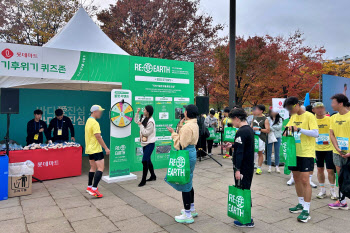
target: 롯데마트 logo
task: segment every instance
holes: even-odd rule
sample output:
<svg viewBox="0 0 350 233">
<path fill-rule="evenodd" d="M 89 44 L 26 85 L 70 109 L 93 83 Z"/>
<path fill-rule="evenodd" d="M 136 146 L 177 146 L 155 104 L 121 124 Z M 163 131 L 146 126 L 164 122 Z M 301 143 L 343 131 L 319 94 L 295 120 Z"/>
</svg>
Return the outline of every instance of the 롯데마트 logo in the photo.
<svg viewBox="0 0 350 233">
<path fill-rule="evenodd" d="M 279 101 L 279 106 L 282 106 L 283 105 L 282 101 Z"/>
<path fill-rule="evenodd" d="M 11 58 L 14 54 L 10 49 L 7 48 L 5 49 L 0 53 L 7 59 Z"/>
</svg>

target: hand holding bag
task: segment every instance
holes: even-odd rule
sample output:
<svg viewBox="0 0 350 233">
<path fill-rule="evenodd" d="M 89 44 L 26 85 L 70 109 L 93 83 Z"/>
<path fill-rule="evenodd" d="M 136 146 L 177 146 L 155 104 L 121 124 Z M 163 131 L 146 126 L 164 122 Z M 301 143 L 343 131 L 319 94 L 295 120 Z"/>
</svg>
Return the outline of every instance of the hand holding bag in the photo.
<svg viewBox="0 0 350 233">
<path fill-rule="evenodd" d="M 237 186 L 229 186 L 227 212 L 228 216 L 234 219 L 239 221 L 240 223 L 245 224 L 251 223 L 251 190 L 245 189 L 244 191 L 239 185 Z"/>
</svg>

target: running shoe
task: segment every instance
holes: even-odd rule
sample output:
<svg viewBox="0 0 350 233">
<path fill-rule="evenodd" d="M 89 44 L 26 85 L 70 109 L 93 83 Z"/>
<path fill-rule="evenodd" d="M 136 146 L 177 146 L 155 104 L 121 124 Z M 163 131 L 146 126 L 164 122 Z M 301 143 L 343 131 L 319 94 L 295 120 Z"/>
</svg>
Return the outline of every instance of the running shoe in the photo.
<svg viewBox="0 0 350 233">
<path fill-rule="evenodd" d="M 222 157 L 225 158 L 229 158 L 232 157 L 228 154 L 226 154 Z"/>
<path fill-rule="evenodd" d="M 317 198 L 322 199 L 326 197 L 326 191 L 322 192 L 321 190 L 316 196 Z"/>
<path fill-rule="evenodd" d="M 310 182 L 310 186 L 313 188 L 317 188 L 317 185 L 311 181 Z"/>
<path fill-rule="evenodd" d="M 290 186 L 294 184 L 295 183 L 293 178 L 289 178 L 291 179 L 287 181 L 287 185 Z"/>
<path fill-rule="evenodd" d="M 337 201 L 334 203 L 328 204 L 329 208 L 334 209 L 348 210 L 348 208 L 347 203 L 343 204 L 338 200 L 339 201 Z"/>
<path fill-rule="evenodd" d="M 235 219 L 234 224 L 236 227 L 247 228 L 251 228 L 255 227 L 255 225 L 253 219 L 251 219 L 251 223 L 245 224 L 243 224 L 236 220 Z"/>
<path fill-rule="evenodd" d="M 193 218 L 198 216 L 198 212 L 197 214 L 196 210 L 194 210 L 192 211 L 191 209 L 191 214 Z M 185 214 L 185 209 L 182 209 L 181 212 L 181 214 Z"/>
<path fill-rule="evenodd" d="M 270 167 L 268 170 L 268 173 L 271 173 L 272 171 Z"/>
<path fill-rule="evenodd" d="M 92 188 L 91 187 L 87 187 L 86 192 L 90 194 L 91 196 L 92 194 Z"/>
<path fill-rule="evenodd" d="M 280 169 L 278 168 L 280 167 L 276 167 L 275 172 L 277 173 L 281 173 Z"/>
<path fill-rule="evenodd" d="M 256 174 L 261 175 L 262 173 L 262 172 L 261 168 L 257 168 L 256 173 Z"/>
<path fill-rule="evenodd" d="M 307 222 L 311 219 L 311 217 L 308 211 L 306 210 L 302 210 L 301 214 L 297 217 L 297 220 L 300 222 L 306 223 Z"/>
<path fill-rule="evenodd" d="M 175 221 L 179 223 L 184 223 L 189 224 L 194 222 L 194 220 L 192 216 L 188 217 L 187 217 L 185 213 L 182 214 L 178 216 L 175 216 Z"/>
<path fill-rule="evenodd" d="M 99 198 L 102 198 L 103 196 L 98 190 L 97 188 L 96 190 L 92 190 L 91 195 Z"/>
<path fill-rule="evenodd" d="M 337 194 L 336 193 L 334 189 L 331 189 L 330 192 L 330 198 L 333 200 L 338 200 Z"/>
<path fill-rule="evenodd" d="M 303 211 L 303 207 L 302 204 L 299 203 L 299 204 L 294 207 L 290 208 L 289 209 L 290 212 L 293 213 L 301 213 Z"/>
</svg>

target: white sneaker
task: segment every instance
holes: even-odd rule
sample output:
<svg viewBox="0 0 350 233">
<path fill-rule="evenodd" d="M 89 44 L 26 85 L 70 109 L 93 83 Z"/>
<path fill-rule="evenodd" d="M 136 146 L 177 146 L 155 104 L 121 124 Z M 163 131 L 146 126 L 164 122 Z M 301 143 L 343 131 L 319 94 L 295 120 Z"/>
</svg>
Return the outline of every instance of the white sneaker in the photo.
<svg viewBox="0 0 350 233">
<path fill-rule="evenodd" d="M 212 153 L 208 153 L 209 157 L 210 156 L 214 155 Z"/>
<path fill-rule="evenodd" d="M 294 184 L 294 178 L 289 178 L 291 179 L 287 181 L 287 185 L 290 186 Z"/>
<path fill-rule="evenodd" d="M 277 173 L 281 173 L 279 167 L 276 167 L 275 172 Z"/>
<path fill-rule="evenodd" d="M 192 211 L 191 209 L 191 214 L 193 218 L 198 216 L 198 212 L 197 214 L 196 210 L 194 210 Z M 185 213 L 185 209 L 182 209 L 181 212 L 181 214 L 184 214 Z"/>
<path fill-rule="evenodd" d="M 192 216 L 188 217 L 187 217 L 185 213 L 181 214 L 183 215 L 175 216 L 175 221 L 179 223 L 184 223 L 189 224 L 194 222 L 194 220 Z"/>
<path fill-rule="evenodd" d="M 326 192 L 324 191 L 325 192 L 320 191 L 316 196 L 317 198 L 322 199 L 326 197 Z"/>
<path fill-rule="evenodd" d="M 272 172 L 270 167 L 268 170 L 268 173 L 271 173 Z"/>
<path fill-rule="evenodd" d="M 317 185 L 315 184 L 311 181 L 310 180 L 310 184 L 312 188 L 317 188 Z"/>
<path fill-rule="evenodd" d="M 333 200 L 338 200 L 338 199 L 337 195 L 334 189 L 332 190 L 331 188 L 330 193 L 330 198 Z"/>
</svg>

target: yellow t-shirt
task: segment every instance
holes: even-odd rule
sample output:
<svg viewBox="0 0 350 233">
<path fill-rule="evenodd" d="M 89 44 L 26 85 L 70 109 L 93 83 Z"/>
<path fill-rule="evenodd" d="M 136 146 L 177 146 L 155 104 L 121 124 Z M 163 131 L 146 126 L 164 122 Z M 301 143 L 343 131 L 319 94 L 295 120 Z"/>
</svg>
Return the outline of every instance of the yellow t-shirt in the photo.
<svg viewBox="0 0 350 233">
<path fill-rule="evenodd" d="M 96 119 L 92 117 L 89 117 L 86 123 L 85 128 L 85 140 L 86 146 L 85 153 L 89 155 L 102 152 L 102 148 L 95 136 L 96 135 L 94 134 L 101 133 L 100 126 Z"/>
<path fill-rule="evenodd" d="M 228 124 L 232 124 L 232 120 L 228 117 L 225 117 L 223 121 L 224 127 L 228 126 L 226 125 Z"/>
<path fill-rule="evenodd" d="M 310 137 L 300 133 L 295 132 L 294 137 L 295 137 L 296 147 L 296 153 L 298 157 L 309 157 L 314 158 L 315 156 L 315 139 L 314 137 Z M 316 118 L 313 114 L 309 112 L 306 112 L 300 115 L 296 114 L 292 115 L 290 120 L 287 126 L 295 126 L 299 128 L 307 130 L 311 130 L 318 129 Z"/>
<path fill-rule="evenodd" d="M 333 130 L 333 131 L 338 143 L 338 147 L 343 151 L 347 153 L 349 153 L 350 152 L 349 148 L 350 128 L 350 110 L 347 114 L 341 115 L 338 113 L 332 116 L 331 118 L 330 129 Z M 339 154 L 334 147 L 333 151 L 334 153 Z"/>
<path fill-rule="evenodd" d="M 316 151 L 332 151 L 333 149 L 329 134 L 330 123 L 331 119 L 329 116 L 326 116 L 322 119 L 320 119 L 316 118 L 319 130 L 319 136 L 320 137 L 316 138 Z"/>
</svg>

